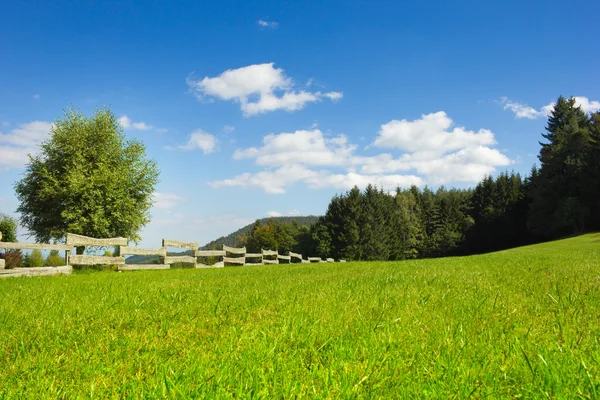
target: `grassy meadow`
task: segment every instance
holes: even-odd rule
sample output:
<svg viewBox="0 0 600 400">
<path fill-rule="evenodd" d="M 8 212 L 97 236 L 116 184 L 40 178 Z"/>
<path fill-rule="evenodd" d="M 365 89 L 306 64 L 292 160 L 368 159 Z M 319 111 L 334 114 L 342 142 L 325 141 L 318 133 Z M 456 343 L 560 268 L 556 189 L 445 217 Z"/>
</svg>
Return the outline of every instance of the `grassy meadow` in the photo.
<svg viewBox="0 0 600 400">
<path fill-rule="evenodd" d="M 600 234 L 592 234 L 480 256 L 396 262 L 374 262 L 246 267 L 218 269 L 116 272 L 81 272 L 70 276 L 0 279 L 0 398 L 193 398 L 198 397 L 301 398 L 600 398 Z"/>
</svg>

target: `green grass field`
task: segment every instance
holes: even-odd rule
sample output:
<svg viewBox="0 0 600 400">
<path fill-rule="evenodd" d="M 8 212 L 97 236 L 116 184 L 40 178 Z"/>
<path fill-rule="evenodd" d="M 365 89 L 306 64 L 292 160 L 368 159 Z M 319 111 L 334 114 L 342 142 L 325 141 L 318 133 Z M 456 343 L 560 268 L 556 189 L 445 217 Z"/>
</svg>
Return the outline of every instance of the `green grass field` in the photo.
<svg viewBox="0 0 600 400">
<path fill-rule="evenodd" d="M 126 273 L 92 272 L 56 277 L 0 279 L 0 398 L 190 398 L 194 397 L 305 398 L 595 398 L 600 398 L 600 234 L 589 235 L 480 256 L 416 261 L 267 266 L 201 270 L 142 271 Z"/>
</svg>

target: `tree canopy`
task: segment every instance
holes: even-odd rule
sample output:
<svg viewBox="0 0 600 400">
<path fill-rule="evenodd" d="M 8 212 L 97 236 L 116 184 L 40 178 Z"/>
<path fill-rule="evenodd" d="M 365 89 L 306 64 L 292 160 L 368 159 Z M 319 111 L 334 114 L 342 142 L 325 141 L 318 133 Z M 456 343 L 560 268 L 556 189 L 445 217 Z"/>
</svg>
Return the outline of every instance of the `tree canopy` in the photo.
<svg viewBox="0 0 600 400">
<path fill-rule="evenodd" d="M 0 213 L 0 232 L 2 233 L 2 237 L 0 241 L 9 242 L 17 242 L 17 224 L 18 226 L 17 220 L 5 214 Z"/>
<path fill-rule="evenodd" d="M 136 139 L 127 139 L 117 119 L 110 109 L 103 108 L 95 111 L 89 119 L 79 110 L 69 109 L 53 125 L 48 139 L 41 144 L 39 154 L 30 155 L 23 179 L 16 183 L 15 188 L 20 204 L 17 210 L 21 215 L 21 222 L 41 243 L 64 238 L 67 232 L 100 238 L 122 236 L 135 241 L 140 239 L 139 231 L 149 220 L 149 210 L 152 205 L 152 195 L 158 180 L 159 171 L 155 161 L 146 158 L 144 145 Z"/>
</svg>

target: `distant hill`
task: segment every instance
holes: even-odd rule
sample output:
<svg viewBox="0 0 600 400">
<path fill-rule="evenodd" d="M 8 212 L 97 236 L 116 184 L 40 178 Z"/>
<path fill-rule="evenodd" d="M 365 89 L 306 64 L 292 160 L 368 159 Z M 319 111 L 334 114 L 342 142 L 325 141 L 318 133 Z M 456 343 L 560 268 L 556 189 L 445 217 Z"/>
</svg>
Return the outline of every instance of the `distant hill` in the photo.
<svg viewBox="0 0 600 400">
<path fill-rule="evenodd" d="M 206 244 L 207 245 L 201 247 L 201 249 L 208 249 L 213 247 L 221 248 L 222 244 L 232 247 L 236 246 L 237 238 L 240 235 L 244 233 L 249 232 L 254 224 L 254 222 L 226 236 L 219 237 L 219 238 Z M 309 226 L 314 223 L 316 223 L 319 217 L 317 216 L 284 216 L 280 217 L 271 217 L 260 219 L 261 224 L 265 224 L 272 219 L 276 222 L 281 222 L 290 223 L 295 220 L 300 226 Z"/>
<path fill-rule="evenodd" d="M 235 247 L 237 244 L 237 237 L 243 233 L 249 232 L 254 224 L 254 222 L 226 236 L 221 237 L 204 245 L 199 249 L 207 249 L 213 247 L 220 248 L 224 244 L 231 247 Z M 314 223 L 316 223 L 319 217 L 317 216 L 284 216 L 280 217 L 271 217 L 260 219 L 261 224 L 266 224 L 271 218 L 276 222 L 285 222 L 290 223 L 295 220 L 300 226 L 309 226 Z M 160 262 L 160 258 L 156 256 L 146 256 L 135 255 L 127 257 L 126 262 L 128 264 L 152 264 Z M 176 255 L 192 255 L 187 252 L 183 252 Z"/>
</svg>

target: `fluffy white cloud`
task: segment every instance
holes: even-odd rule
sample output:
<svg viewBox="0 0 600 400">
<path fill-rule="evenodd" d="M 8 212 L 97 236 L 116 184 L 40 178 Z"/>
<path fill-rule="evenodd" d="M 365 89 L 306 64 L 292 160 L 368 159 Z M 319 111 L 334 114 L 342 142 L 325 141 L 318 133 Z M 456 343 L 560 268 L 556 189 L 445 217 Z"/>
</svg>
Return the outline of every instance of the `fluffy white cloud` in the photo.
<svg viewBox="0 0 600 400">
<path fill-rule="evenodd" d="M 230 179 L 210 182 L 212 187 L 257 187 L 268 193 L 284 193 L 292 184 L 301 183 L 313 189 L 326 188 L 349 189 L 355 186 L 364 187 L 369 183 L 393 190 L 396 186 L 406 187 L 411 185 L 438 184 L 450 182 L 478 182 L 484 175 L 492 173 L 499 167 L 511 165 L 514 161 L 491 146 L 496 144 L 494 134 L 486 129 L 471 131 L 461 127 L 452 127 L 453 121 L 443 112 L 424 115 L 415 121 L 394 120 L 382 125 L 373 146 L 395 149 L 401 154 L 394 155 L 387 153 L 370 156 L 357 154 L 357 146 L 349 142 L 348 138 L 342 134 L 328 138 L 319 129 L 301 130 L 291 133 L 270 134 L 264 137 L 262 146 L 237 150 L 232 157 L 237 160 L 250 159 L 264 170 L 253 173 L 246 172 Z"/>
<path fill-rule="evenodd" d="M 263 138 L 263 146 L 259 148 L 250 148 L 236 151 L 233 156 L 234 159 L 255 158 L 258 165 L 269 166 L 277 166 L 296 163 L 315 166 L 343 166 L 347 164 L 357 146 L 351 145 L 343 134 L 327 140 L 319 129 L 312 130 L 299 130 L 293 133 L 269 134 Z"/>
<path fill-rule="evenodd" d="M 317 102 L 325 97 L 337 101 L 343 97 L 342 92 L 309 92 L 305 90 L 294 91 L 294 81 L 286 76 L 283 69 L 274 67 L 274 63 L 264 63 L 228 70 L 216 77 L 206 77 L 196 80 L 188 77 L 187 82 L 193 94 L 198 98 L 210 97 L 239 102 L 244 115 L 249 116 L 279 110 L 295 111 L 304 108 L 308 103 Z"/>
<path fill-rule="evenodd" d="M 225 125 L 223 128 L 223 132 L 226 133 L 230 133 L 234 131 L 235 129 L 235 127 L 229 125 Z"/>
<path fill-rule="evenodd" d="M 327 170 L 314 171 L 302 165 L 294 164 L 280 167 L 272 171 L 262 171 L 254 174 L 246 173 L 239 175 L 232 179 L 210 182 L 212 188 L 227 187 L 258 187 L 271 194 L 283 194 L 288 187 L 298 182 L 302 182 L 312 189 L 334 188 L 347 190 L 354 186 L 365 187 L 370 183 L 393 189 L 398 186 L 406 187 L 412 185 L 423 185 L 423 180 L 419 177 L 412 175 L 364 175 L 352 172 L 337 174 Z"/>
<path fill-rule="evenodd" d="M 463 148 L 482 145 L 492 145 L 496 143 L 493 133 L 485 129 L 481 129 L 477 132 L 467 130 L 461 126 L 450 130 L 453 122 L 444 111 L 434 113 L 423 115 L 420 119 L 412 121 L 402 120 L 394 120 L 382 125 L 377 137 L 374 142 L 374 146 L 385 148 L 395 148 L 411 152 L 420 152 L 424 151 L 436 153 L 442 153 Z"/>
<path fill-rule="evenodd" d="M 51 123 L 43 121 L 34 121 L 29 123 L 23 124 L 9 133 L 0 133 L 0 171 L 6 170 L 10 168 L 21 168 L 27 163 L 28 159 L 27 155 L 37 153 L 39 149 L 38 146 L 48 135 L 52 127 Z"/>
<path fill-rule="evenodd" d="M 124 129 L 142 130 L 143 131 L 151 130 L 154 126 L 144 123 L 146 122 L 135 122 L 130 119 L 127 115 L 124 115 L 118 119 L 118 121 Z"/>
<path fill-rule="evenodd" d="M 166 209 L 168 210 L 173 208 L 185 199 L 173 193 L 168 193 L 156 192 L 153 194 L 154 206 L 155 208 Z"/>
<path fill-rule="evenodd" d="M 279 23 L 274 21 L 268 21 L 261 19 L 260 18 L 257 22 L 259 26 L 263 27 L 264 28 L 270 28 L 274 29 L 278 27 Z"/>
<path fill-rule="evenodd" d="M 553 110 L 555 103 L 550 103 L 542 107 L 538 110 L 528 105 L 512 101 L 506 97 L 502 97 L 498 103 L 502 104 L 505 110 L 509 110 L 514 113 L 516 119 L 531 119 L 544 118 L 548 117 Z M 575 102 L 576 106 L 581 107 L 586 113 L 600 111 L 600 101 L 590 101 L 587 97 L 579 96 L 575 96 Z"/>
<path fill-rule="evenodd" d="M 187 151 L 200 149 L 206 154 L 212 153 L 216 150 L 217 140 L 215 136 L 200 129 L 198 129 L 191 133 L 187 143 L 183 145 L 178 146 L 179 149 Z"/>
<path fill-rule="evenodd" d="M 283 215 L 282 213 L 275 211 L 269 211 L 265 214 L 270 217 L 279 217 Z"/>
<path fill-rule="evenodd" d="M 600 101 L 591 101 L 586 97 L 582 97 L 576 96 L 575 98 L 576 102 L 576 105 L 581 107 L 585 112 L 595 112 L 600 111 Z"/>
</svg>

